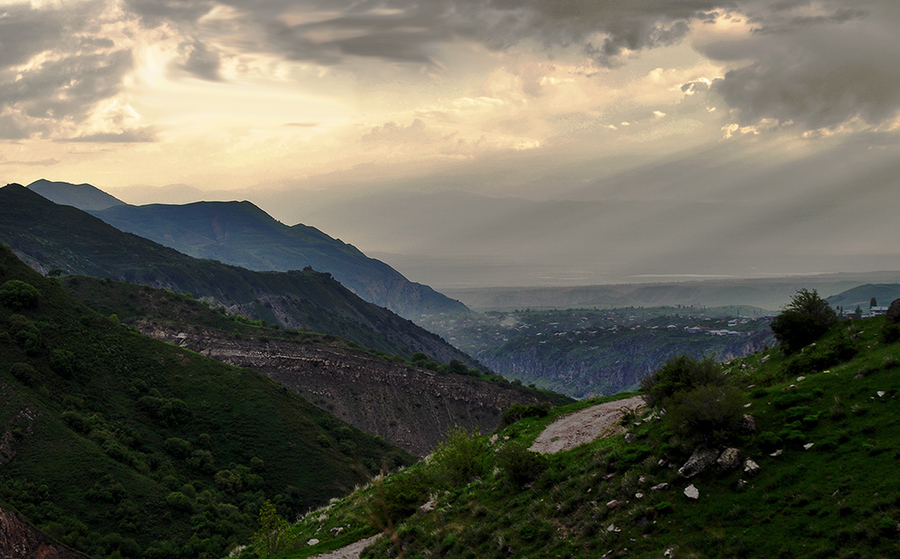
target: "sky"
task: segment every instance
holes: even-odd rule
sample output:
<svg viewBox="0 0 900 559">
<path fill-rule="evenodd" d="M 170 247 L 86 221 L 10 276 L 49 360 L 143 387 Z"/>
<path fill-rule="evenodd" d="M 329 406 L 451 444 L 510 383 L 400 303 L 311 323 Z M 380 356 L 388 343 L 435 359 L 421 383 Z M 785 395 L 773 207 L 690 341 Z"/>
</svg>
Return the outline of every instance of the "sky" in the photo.
<svg viewBox="0 0 900 559">
<path fill-rule="evenodd" d="M 895 0 L 422 0 L 353 1 L 343 0 L 0 0 L 0 181 L 27 184 L 39 178 L 93 184 L 130 203 L 181 203 L 202 199 L 249 199 L 286 224 L 307 223 L 388 262 L 413 280 L 440 287 L 559 285 L 899 269 L 899 227 L 894 208 L 900 207 L 900 3 Z"/>
</svg>

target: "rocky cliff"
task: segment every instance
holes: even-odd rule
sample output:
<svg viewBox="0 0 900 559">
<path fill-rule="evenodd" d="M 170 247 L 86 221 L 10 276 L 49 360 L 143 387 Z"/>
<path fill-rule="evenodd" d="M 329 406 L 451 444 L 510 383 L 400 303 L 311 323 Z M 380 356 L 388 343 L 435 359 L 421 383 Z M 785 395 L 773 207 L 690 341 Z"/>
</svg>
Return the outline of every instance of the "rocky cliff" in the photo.
<svg viewBox="0 0 900 559">
<path fill-rule="evenodd" d="M 541 401 L 535 393 L 519 388 L 455 374 L 434 372 L 335 347 L 283 340 L 237 338 L 215 330 L 187 326 L 175 327 L 152 321 L 144 321 L 135 325 L 146 335 L 170 342 L 236 366 L 253 368 L 362 430 L 376 434 L 414 454 L 425 455 L 453 428 L 460 427 L 488 432 L 496 428 L 504 410 L 516 403 L 531 404 Z"/>
<path fill-rule="evenodd" d="M 42 533 L 25 521 L 22 516 L 11 510 L 0 508 L 0 556 L 4 559 L 88 559 L 88 557 L 53 542 Z"/>
</svg>

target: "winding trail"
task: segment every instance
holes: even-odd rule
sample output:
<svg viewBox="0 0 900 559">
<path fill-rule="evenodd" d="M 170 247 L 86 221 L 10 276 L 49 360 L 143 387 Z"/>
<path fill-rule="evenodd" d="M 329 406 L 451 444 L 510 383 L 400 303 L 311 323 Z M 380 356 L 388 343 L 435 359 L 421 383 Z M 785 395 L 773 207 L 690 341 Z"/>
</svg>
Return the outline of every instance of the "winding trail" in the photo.
<svg viewBox="0 0 900 559">
<path fill-rule="evenodd" d="M 311 559 L 359 559 L 363 550 L 370 545 L 382 535 L 380 534 L 361 540 L 349 545 L 334 551 L 318 555 L 317 555 Z"/>
<path fill-rule="evenodd" d="M 551 454 L 568 450 L 601 438 L 607 438 L 620 433 L 623 429 L 619 422 L 626 413 L 645 406 L 643 397 L 636 396 L 625 399 L 612 401 L 604 403 L 570 414 L 561 417 L 547 427 L 535 440 L 529 449 L 544 454 Z"/>
</svg>

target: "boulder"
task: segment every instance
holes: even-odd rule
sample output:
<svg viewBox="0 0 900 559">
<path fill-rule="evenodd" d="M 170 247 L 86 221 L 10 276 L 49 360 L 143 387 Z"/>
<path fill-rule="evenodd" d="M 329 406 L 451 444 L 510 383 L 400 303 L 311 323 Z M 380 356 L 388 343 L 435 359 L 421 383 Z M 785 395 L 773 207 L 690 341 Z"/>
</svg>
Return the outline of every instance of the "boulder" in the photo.
<svg viewBox="0 0 900 559">
<path fill-rule="evenodd" d="M 758 474 L 761 468 L 756 462 L 749 458 L 744 460 L 744 472 L 751 476 Z"/>
<path fill-rule="evenodd" d="M 692 484 L 686 487 L 684 491 L 684 495 L 689 498 L 695 500 L 699 499 L 699 494 L 700 496 L 699 489 L 694 485 Z"/>
<path fill-rule="evenodd" d="M 682 477 L 690 478 L 700 473 L 716 462 L 720 454 L 717 450 L 699 447 L 693 453 L 686 463 L 677 471 Z"/>
<path fill-rule="evenodd" d="M 740 450 L 732 447 L 733 448 L 728 448 L 723 451 L 717 460 L 718 466 L 726 470 L 731 470 L 737 468 L 740 464 Z"/>
<path fill-rule="evenodd" d="M 893 324 L 900 323 L 900 299 L 895 299 L 890 305 L 886 313 L 886 324 Z"/>
</svg>

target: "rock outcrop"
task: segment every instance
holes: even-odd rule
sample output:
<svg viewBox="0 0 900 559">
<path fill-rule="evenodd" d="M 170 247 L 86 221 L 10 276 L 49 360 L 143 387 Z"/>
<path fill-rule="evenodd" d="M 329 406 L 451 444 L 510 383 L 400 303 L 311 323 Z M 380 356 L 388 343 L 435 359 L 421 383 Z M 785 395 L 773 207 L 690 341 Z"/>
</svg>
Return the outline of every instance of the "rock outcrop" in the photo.
<svg viewBox="0 0 900 559">
<path fill-rule="evenodd" d="M 886 313 L 886 323 L 890 325 L 900 322 L 900 299 L 895 299 L 890 305 Z"/>
<path fill-rule="evenodd" d="M 466 376 L 437 372 L 392 362 L 359 352 L 336 347 L 285 340 L 236 338 L 218 331 L 186 326 L 180 329 L 144 321 L 136 326 L 146 335 L 173 343 L 232 365 L 254 369 L 360 429 L 380 436 L 412 453 L 422 456 L 430 452 L 449 430 L 458 427 L 488 432 L 496 428 L 504 410 L 515 404 L 535 404 L 541 401 L 533 392 Z"/>
<path fill-rule="evenodd" d="M 7 559 L 89 559 L 84 555 L 80 554 L 52 541 L 41 532 L 26 522 L 22 516 L 11 510 L 0 508 L 0 557 Z"/>
</svg>

